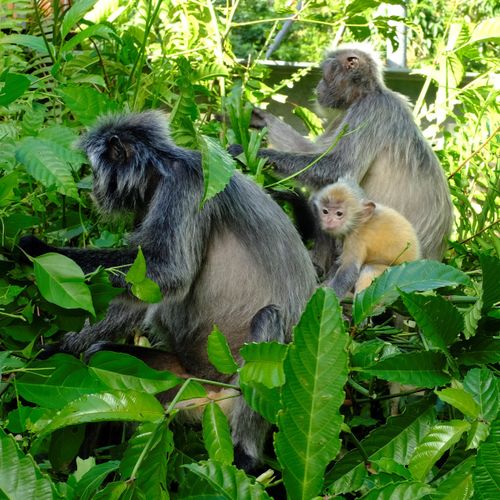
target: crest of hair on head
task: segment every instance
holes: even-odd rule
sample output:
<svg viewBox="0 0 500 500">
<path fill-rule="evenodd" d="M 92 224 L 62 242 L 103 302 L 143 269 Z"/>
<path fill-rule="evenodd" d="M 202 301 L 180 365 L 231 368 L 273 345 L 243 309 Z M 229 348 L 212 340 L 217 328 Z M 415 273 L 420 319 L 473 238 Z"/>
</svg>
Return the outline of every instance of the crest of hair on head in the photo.
<svg viewBox="0 0 500 500">
<path fill-rule="evenodd" d="M 339 236 L 343 236 L 348 234 L 360 226 L 363 221 L 364 211 L 364 207 L 363 203 L 365 198 L 365 192 L 354 182 L 347 179 L 341 179 L 335 183 L 324 187 L 318 194 L 318 199 L 321 204 L 342 205 L 346 213 L 344 225 L 335 233 Z"/>
</svg>

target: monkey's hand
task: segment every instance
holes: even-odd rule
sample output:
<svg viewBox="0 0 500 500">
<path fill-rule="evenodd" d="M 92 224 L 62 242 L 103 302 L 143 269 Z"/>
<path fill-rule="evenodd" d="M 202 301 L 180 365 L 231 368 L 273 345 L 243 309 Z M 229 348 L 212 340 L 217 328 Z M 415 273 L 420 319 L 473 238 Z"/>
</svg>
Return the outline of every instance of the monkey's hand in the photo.
<svg viewBox="0 0 500 500">
<path fill-rule="evenodd" d="M 243 147 L 239 144 L 231 144 L 227 149 L 228 153 L 234 158 L 235 158 L 244 152 Z"/>
<path fill-rule="evenodd" d="M 18 244 L 19 248 L 24 252 L 32 257 L 36 257 L 43 254 L 54 251 L 54 248 L 48 245 L 34 236 L 32 235 L 28 235 L 21 238 Z"/>
<path fill-rule="evenodd" d="M 260 109 L 256 108 L 255 107 L 252 111 L 252 115 L 251 119 L 250 124 L 251 127 L 257 129 L 262 129 L 267 126 L 268 126 L 268 113 Z"/>
</svg>

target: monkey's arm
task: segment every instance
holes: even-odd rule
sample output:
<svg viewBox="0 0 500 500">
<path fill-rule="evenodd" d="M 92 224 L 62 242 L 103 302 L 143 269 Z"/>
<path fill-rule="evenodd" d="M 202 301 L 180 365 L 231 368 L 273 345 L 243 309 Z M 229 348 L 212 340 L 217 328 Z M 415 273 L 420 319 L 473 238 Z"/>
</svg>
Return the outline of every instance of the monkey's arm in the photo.
<svg viewBox="0 0 500 500">
<path fill-rule="evenodd" d="M 253 119 L 252 124 L 260 128 L 266 127 L 268 130 L 268 140 L 272 147 L 280 150 L 302 152 L 314 152 L 317 148 L 314 143 L 303 136 L 292 127 L 275 116 L 270 113 L 257 109 L 253 110 Z"/>
<path fill-rule="evenodd" d="M 344 242 L 343 246 L 342 253 L 339 259 L 340 265 L 332 279 L 326 281 L 327 286 L 331 287 L 339 298 L 343 298 L 355 285 L 360 275 L 362 265 L 366 258 L 366 247 L 362 241 L 351 234 Z"/>
</svg>

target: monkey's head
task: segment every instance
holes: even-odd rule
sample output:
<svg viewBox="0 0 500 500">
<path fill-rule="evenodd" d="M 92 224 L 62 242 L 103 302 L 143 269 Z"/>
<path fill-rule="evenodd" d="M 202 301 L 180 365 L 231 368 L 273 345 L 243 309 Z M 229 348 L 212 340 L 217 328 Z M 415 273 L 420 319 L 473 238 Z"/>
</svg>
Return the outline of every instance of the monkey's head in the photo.
<svg viewBox="0 0 500 500">
<path fill-rule="evenodd" d="M 92 166 L 94 179 L 93 194 L 96 202 L 103 211 L 108 212 L 136 211 L 141 209 L 151 196 L 163 169 L 165 152 L 173 151 L 175 147 L 170 141 L 166 120 L 160 112 L 151 111 L 143 113 L 105 116 L 81 139 L 79 146 L 87 155 Z"/>
<path fill-rule="evenodd" d="M 357 44 L 341 46 L 327 55 L 321 66 L 323 75 L 316 89 L 318 101 L 321 106 L 329 108 L 346 109 L 352 105 L 358 99 L 384 86 L 381 69 L 381 64 L 375 53 L 371 52 L 366 48 Z"/>
<path fill-rule="evenodd" d="M 355 184 L 346 180 L 341 180 L 336 183 L 326 186 L 319 191 L 313 198 L 313 203 L 316 208 L 322 230 L 333 236 L 345 236 L 354 231 L 370 219 L 376 206 L 374 202 L 365 200 L 363 191 Z"/>
</svg>

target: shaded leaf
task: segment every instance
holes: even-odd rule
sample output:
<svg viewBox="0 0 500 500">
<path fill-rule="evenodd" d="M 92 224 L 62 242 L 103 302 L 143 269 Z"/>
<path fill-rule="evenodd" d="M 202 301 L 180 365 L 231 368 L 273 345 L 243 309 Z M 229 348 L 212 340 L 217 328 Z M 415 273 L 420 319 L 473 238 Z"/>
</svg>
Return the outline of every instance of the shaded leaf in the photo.
<svg viewBox="0 0 500 500">
<path fill-rule="evenodd" d="M 2 36 L 0 39 L 0 44 L 10 44 L 17 45 L 28 48 L 40 53 L 42 55 L 48 55 L 47 44 L 52 53 L 54 48 L 50 41 L 45 41 L 41 36 L 37 36 L 24 34 L 11 34 L 13 35 Z"/>
<path fill-rule="evenodd" d="M 432 493 L 435 490 L 430 486 L 422 482 L 408 481 L 399 482 L 388 484 L 380 488 L 374 488 L 360 499 L 367 500 L 416 500 Z"/>
<path fill-rule="evenodd" d="M 460 270 L 435 261 L 420 260 L 390 267 L 367 288 L 360 293 L 356 295 L 353 310 L 355 322 L 359 323 L 372 314 L 381 312 L 398 298 L 400 290 L 407 293 L 431 290 L 447 286 L 454 286 L 471 283 L 469 277 Z"/>
<path fill-rule="evenodd" d="M 467 500 L 471 497 L 473 492 L 472 477 L 472 470 L 475 464 L 475 457 L 468 457 L 457 465 L 443 476 L 436 480 L 432 484 L 436 489 L 431 497 L 432 499 L 447 500 Z"/>
<path fill-rule="evenodd" d="M 207 340 L 207 351 L 209 360 L 212 364 L 220 373 L 227 374 L 232 374 L 236 373 L 238 366 L 234 360 L 225 336 L 215 325 Z"/>
<path fill-rule="evenodd" d="M 483 309 L 486 310 L 490 309 L 493 305 L 500 301 L 500 259 L 496 257 L 482 254 L 480 256 L 480 260 L 482 271 L 483 280 L 482 285 L 482 297 Z M 500 18 L 497 18 L 497 28 L 500 28 Z"/>
<path fill-rule="evenodd" d="M 234 458 L 234 454 L 229 425 L 226 417 L 222 411 L 216 403 L 212 402 L 205 407 L 203 414 L 202 424 L 203 432 L 203 439 L 210 459 L 217 461 L 224 464 L 231 464 Z"/>
<path fill-rule="evenodd" d="M 246 383 L 252 384 L 253 382 L 261 384 L 270 389 L 274 387 L 282 386 L 285 382 L 285 375 L 283 367 L 283 362 L 287 352 L 287 346 L 276 342 L 264 342 L 248 344 L 240 349 L 240 353 L 245 360 L 245 363 L 240 371 L 240 380 Z"/>
<path fill-rule="evenodd" d="M 52 483 L 48 477 L 42 474 L 38 467 L 30 455 L 24 455 L 21 451 L 13 436 L 8 435 L 0 428 L 0 493 L 4 498 L 15 499 L 50 499 L 54 497 Z"/>
<path fill-rule="evenodd" d="M 340 448 L 339 434 L 343 419 L 339 411 L 344 399 L 344 386 L 347 380 L 347 346 L 350 339 L 344 330 L 342 316 L 338 301 L 332 290 L 320 287 L 315 293 L 309 302 L 298 324 L 294 330 L 294 342 L 289 345 L 284 365 L 287 383 L 282 387 L 282 409 L 278 416 L 278 432 L 275 436 L 275 447 L 278 458 L 283 468 L 283 477 L 289 498 L 312 498 L 321 491 L 325 468 L 336 456 Z"/>
<path fill-rule="evenodd" d="M 240 380 L 240 388 L 244 398 L 248 405 L 271 423 L 276 423 L 278 412 L 281 408 L 280 397 L 280 389 L 275 387 L 270 389 L 263 385 L 255 382 L 248 384 L 245 383 Z"/>
<path fill-rule="evenodd" d="M 212 461 L 199 462 L 182 466 L 189 470 L 180 486 L 179 498 L 196 500 L 212 498 L 233 500 L 236 499 L 249 499 L 253 500 L 266 499 L 270 498 L 261 485 L 248 477 L 244 472 L 230 465 L 217 463 Z"/>
<path fill-rule="evenodd" d="M 476 461 L 476 466 L 473 472 L 473 478 L 474 490 L 476 497 L 481 500 L 497 500 L 500 489 L 500 469 L 499 465 L 500 447 L 500 420 L 493 421 L 488 439 L 480 446 Z"/>
<path fill-rule="evenodd" d="M 84 274 L 80 267 L 71 259 L 63 255 L 56 253 L 49 253 L 33 258 L 36 282 L 42 296 L 48 301 L 66 309 L 82 308 L 95 316 L 95 313 L 89 288 L 85 282 Z"/>
<path fill-rule="evenodd" d="M 500 362 L 500 339 L 489 337 L 484 337 L 482 338 L 475 338 L 467 342 L 463 342 L 454 346 L 454 353 L 459 363 L 468 366 L 482 364 L 494 364 Z"/>
<path fill-rule="evenodd" d="M 450 420 L 450 421 L 438 423 L 431 428 L 429 432 L 415 450 L 410 460 L 409 467 L 410 471 L 415 479 L 423 481 L 425 480 L 432 467 L 443 455 L 450 447 L 458 442 L 462 436 L 462 434 L 470 429 L 470 423 L 458 420 Z"/>
<path fill-rule="evenodd" d="M 464 325 L 463 318 L 461 314 L 455 306 L 440 296 L 426 296 L 415 294 L 407 294 L 402 291 L 401 296 L 406 307 L 421 329 L 423 334 L 431 347 L 446 351 L 448 346 L 452 344 L 462 330 Z"/>
<path fill-rule="evenodd" d="M 30 85 L 30 80 L 24 75 L 4 71 L 0 76 L 0 86 L 0 106 L 6 106 L 15 101 L 19 97 L 24 94 Z"/>
<path fill-rule="evenodd" d="M 66 41 L 61 49 L 63 52 L 67 52 L 73 50 L 76 46 L 85 41 L 88 41 L 90 37 L 97 37 L 108 38 L 113 31 L 111 27 L 101 24 L 95 24 L 88 27 L 77 33 Z"/>
<path fill-rule="evenodd" d="M 81 500 L 91 500 L 103 482 L 110 473 L 119 469 L 120 461 L 112 460 L 94 466 L 80 478 L 74 490 L 75 497 Z"/>
<path fill-rule="evenodd" d="M 361 370 L 361 372 L 389 381 L 415 385 L 421 387 L 431 388 L 449 383 L 450 377 L 443 370 L 446 365 L 446 358 L 442 353 L 426 351 L 428 352 L 419 352 L 399 354 L 387 357 L 367 368 Z"/>
<path fill-rule="evenodd" d="M 475 449 L 479 447 L 480 443 L 486 440 L 489 434 L 489 425 L 483 422 L 479 421 L 475 421 L 471 423 L 471 428 L 468 434 L 467 443 L 466 450 Z"/>
</svg>

